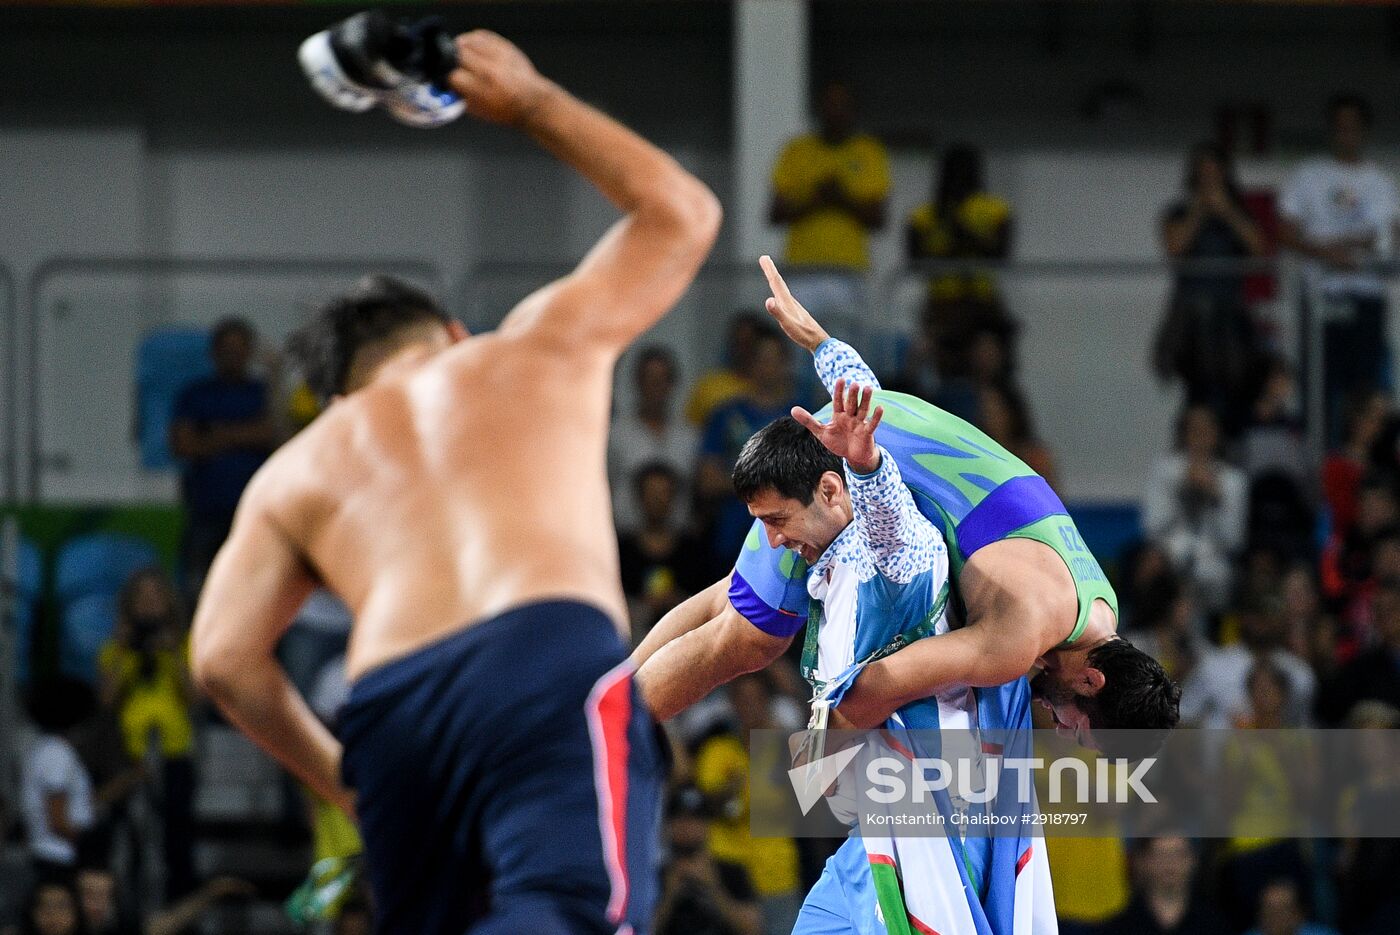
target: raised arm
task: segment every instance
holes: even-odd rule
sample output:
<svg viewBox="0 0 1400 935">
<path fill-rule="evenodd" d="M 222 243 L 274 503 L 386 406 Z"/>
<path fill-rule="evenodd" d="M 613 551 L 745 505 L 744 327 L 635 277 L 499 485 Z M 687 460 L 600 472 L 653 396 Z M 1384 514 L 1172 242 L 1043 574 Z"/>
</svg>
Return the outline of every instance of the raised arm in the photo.
<svg viewBox="0 0 1400 935">
<path fill-rule="evenodd" d="M 883 577 L 900 584 L 908 583 L 914 575 L 930 567 L 941 538 L 940 532 L 918 510 L 895 461 L 884 449 L 880 449 L 878 467 L 870 474 L 857 474 L 847 461 L 846 474 L 858 533 L 872 556 L 877 569 Z"/>
<path fill-rule="evenodd" d="M 586 178 L 625 215 L 604 236 L 573 273 L 526 298 L 502 322 L 501 333 L 527 331 L 567 347 L 618 353 L 670 309 L 689 285 L 717 236 L 722 211 L 712 191 L 662 151 L 537 73 L 525 55 L 506 39 L 482 29 L 457 38 L 460 66 L 449 78 L 452 89 L 463 97 L 469 114 L 526 131 L 539 145 Z"/>
<path fill-rule="evenodd" d="M 873 439 L 883 414 L 883 406 L 870 413 L 874 391 L 839 379 L 834 383 L 832 419 L 824 424 L 802 408 L 794 408 L 792 413 L 827 449 L 843 459 L 857 531 L 881 575 L 897 583 L 908 583 L 916 573 L 927 569 L 938 544 L 939 533 L 918 510 L 895 461 Z"/>
<path fill-rule="evenodd" d="M 880 389 L 879 380 L 855 350 L 847 344 L 831 337 L 809 312 L 792 295 L 770 257 L 765 255 L 760 258 L 760 265 L 768 281 L 772 296 L 765 301 L 765 308 L 791 340 L 813 353 L 818 375 L 828 392 L 833 393 L 838 380 Z"/>
</svg>

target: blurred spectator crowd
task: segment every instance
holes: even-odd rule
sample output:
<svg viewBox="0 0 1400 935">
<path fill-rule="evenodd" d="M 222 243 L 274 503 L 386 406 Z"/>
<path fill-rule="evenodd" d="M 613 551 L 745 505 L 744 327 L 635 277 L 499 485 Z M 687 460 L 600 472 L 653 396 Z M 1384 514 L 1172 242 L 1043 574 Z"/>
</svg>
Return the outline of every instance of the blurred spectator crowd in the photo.
<svg viewBox="0 0 1400 935">
<path fill-rule="evenodd" d="M 1400 416 L 1390 390 L 1384 290 L 1367 263 L 1388 252 L 1400 204 L 1392 180 L 1363 155 L 1372 115 L 1366 101 L 1344 95 L 1329 106 L 1330 152 L 1299 166 L 1272 213 L 1241 187 L 1225 148 L 1202 143 L 1187 154 L 1181 195 L 1157 219 L 1164 255 L 1181 264 L 1149 356 L 1155 373 L 1182 387 L 1182 413 L 1143 484 L 1140 541 L 1121 556 L 1100 555 L 1116 572 L 1123 635 L 1153 652 L 1182 687 L 1183 724 L 1205 728 L 1400 727 Z M 86 546 L 109 580 L 57 592 L 61 652 L 53 671 L 30 670 L 31 644 L 22 642 L 21 672 L 29 701 L 19 800 L 0 802 L 0 825 L 15 846 L 0 854 L 0 933 L 46 934 L 283 931 L 260 906 L 284 899 L 314 859 L 346 858 L 359 846 L 350 822 L 259 760 L 199 697 L 187 674 L 188 616 L 244 486 L 272 449 L 316 414 L 305 392 L 279 393 L 278 364 L 245 321 L 226 320 L 209 337 L 210 372 L 173 398 L 168 444 L 181 466 L 185 530 L 176 569 L 162 570 L 153 550 L 94 537 Z M 795 405 L 818 406 L 808 364 L 757 308 L 732 310 L 716 367 L 688 375 L 670 348 L 649 345 L 629 356 L 608 448 L 622 575 L 637 640 L 676 604 L 727 574 L 752 522 L 728 478 L 744 440 Z M 1307 934 L 1395 931 L 1400 850 L 1393 842 L 1157 839 L 1125 843 L 1106 829 L 1102 838 L 1049 841 L 1057 902 L 1066 931 Z M 787 765 L 749 762 L 748 730 L 803 726 L 805 691 L 791 657 L 720 690 L 670 725 L 678 764 L 665 833 L 669 854 L 656 930 L 663 935 L 768 935 L 788 932 L 802 897 L 836 842 L 750 838 L 748 774 Z M 923 304 L 883 385 L 919 395 L 976 424 L 1059 487 L 1052 445 L 1036 433 L 1030 397 L 1018 378 L 1018 322 L 998 286 L 996 265 L 1014 254 L 1014 206 L 988 188 L 982 153 L 958 143 L 944 150 L 928 198 L 903 221 L 907 261 L 927 274 Z M 871 233 L 885 226 L 891 174 L 882 142 L 861 131 L 851 90 L 831 83 L 816 98 L 817 131 L 790 141 L 774 167 L 770 221 L 787 229 L 786 272 L 794 292 L 819 318 L 861 310 Z M 1314 464 L 1304 437 L 1299 374 L 1306 370 L 1255 315 L 1272 282 L 1238 263 L 1278 248 L 1305 257 L 1324 338 L 1321 354 L 1329 454 Z M 280 649 L 293 681 L 329 724 L 346 692 L 341 662 L 351 618 L 330 593 L 313 594 Z M 328 932 L 368 932 L 367 906 L 353 897 Z M 1393 763 L 1380 781 L 1400 782 Z"/>
</svg>

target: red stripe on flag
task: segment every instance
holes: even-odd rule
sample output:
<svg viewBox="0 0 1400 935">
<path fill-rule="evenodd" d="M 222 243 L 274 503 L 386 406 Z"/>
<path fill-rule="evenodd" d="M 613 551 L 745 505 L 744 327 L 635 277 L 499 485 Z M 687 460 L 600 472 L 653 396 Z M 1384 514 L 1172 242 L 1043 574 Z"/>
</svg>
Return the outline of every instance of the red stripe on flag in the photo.
<svg viewBox="0 0 1400 935">
<path fill-rule="evenodd" d="M 935 930 L 913 916 L 905 905 L 905 913 L 911 926 L 922 935 L 940 935 Z M 871 853 L 867 855 L 870 864 L 877 864 L 891 867 L 898 871 L 897 863 L 893 857 L 888 855 Z"/>
<path fill-rule="evenodd" d="M 1029 861 L 1032 855 L 1034 845 L 1030 845 L 1018 859 L 1015 869 L 1015 875 L 1018 876 L 1022 870 Z"/>
<path fill-rule="evenodd" d="M 908 914 L 908 919 L 912 928 L 923 935 L 940 935 L 934 929 L 917 919 L 912 914 Z"/>
<path fill-rule="evenodd" d="M 630 661 L 624 661 L 601 677 L 590 692 L 585 710 L 593 749 L 595 788 L 599 803 L 599 819 L 605 863 L 611 886 L 607 915 L 611 922 L 620 922 L 626 909 L 628 894 L 626 859 L 627 782 L 629 747 L 627 733 L 631 715 L 631 678 L 633 670 Z"/>
<path fill-rule="evenodd" d="M 884 737 L 888 745 L 899 754 L 912 761 L 915 758 L 913 753 L 904 745 L 900 742 L 888 731 L 883 731 Z"/>
</svg>

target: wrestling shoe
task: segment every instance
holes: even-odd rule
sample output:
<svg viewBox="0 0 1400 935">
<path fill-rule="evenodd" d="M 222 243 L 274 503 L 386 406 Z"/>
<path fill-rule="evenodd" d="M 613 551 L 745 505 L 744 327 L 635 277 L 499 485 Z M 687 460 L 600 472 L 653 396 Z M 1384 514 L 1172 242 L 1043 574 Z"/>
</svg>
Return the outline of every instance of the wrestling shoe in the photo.
<svg viewBox="0 0 1400 935">
<path fill-rule="evenodd" d="M 436 17 L 410 23 L 394 22 L 381 11 L 362 12 L 306 39 L 299 49 L 298 60 L 314 89 L 335 108 L 360 113 L 379 106 L 401 123 L 420 128 L 438 127 L 457 119 L 466 107 L 459 96 L 443 89 L 440 84 L 456 66 L 455 44 Z"/>
</svg>

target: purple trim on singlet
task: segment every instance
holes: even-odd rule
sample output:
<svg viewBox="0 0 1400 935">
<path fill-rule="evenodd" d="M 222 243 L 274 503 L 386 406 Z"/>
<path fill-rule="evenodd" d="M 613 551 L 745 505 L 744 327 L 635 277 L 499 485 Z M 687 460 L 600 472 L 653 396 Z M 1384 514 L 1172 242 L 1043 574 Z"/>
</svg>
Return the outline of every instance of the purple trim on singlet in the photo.
<svg viewBox="0 0 1400 935">
<path fill-rule="evenodd" d="M 799 615 L 770 606 L 748 583 L 736 569 L 732 574 L 728 595 L 731 603 L 740 614 L 757 628 L 770 635 L 781 638 L 792 636 L 806 625 L 806 615 Z"/>
<path fill-rule="evenodd" d="M 1035 474 L 1010 479 L 991 492 L 966 515 L 957 527 L 956 535 L 959 551 L 964 560 L 984 546 L 1006 537 L 1014 531 L 1052 515 L 1067 514 L 1064 505 L 1043 478 Z"/>
</svg>

